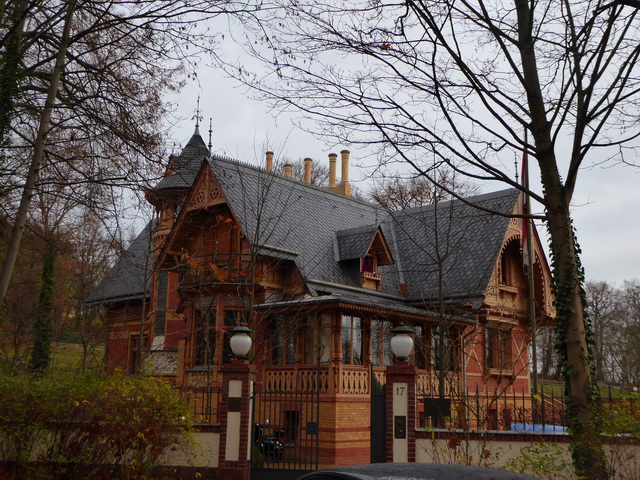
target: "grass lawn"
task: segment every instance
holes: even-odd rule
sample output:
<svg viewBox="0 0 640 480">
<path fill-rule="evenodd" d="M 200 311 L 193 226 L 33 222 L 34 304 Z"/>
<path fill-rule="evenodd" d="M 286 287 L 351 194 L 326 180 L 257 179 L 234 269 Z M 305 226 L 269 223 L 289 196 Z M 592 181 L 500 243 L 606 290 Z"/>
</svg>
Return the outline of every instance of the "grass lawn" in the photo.
<svg viewBox="0 0 640 480">
<path fill-rule="evenodd" d="M 52 365 L 53 373 L 65 373 L 77 371 L 82 367 L 83 351 L 82 345 L 65 343 L 54 343 L 52 347 Z M 89 368 L 98 367 L 102 364 L 104 353 L 104 346 L 99 346 L 88 352 L 87 365 Z"/>
<path fill-rule="evenodd" d="M 629 389 L 623 390 L 618 386 L 612 386 L 600 385 L 600 395 L 603 400 L 624 398 L 629 396 L 630 392 Z M 545 395 L 552 396 L 556 398 L 564 397 L 564 385 L 559 382 L 541 384 Z"/>
</svg>

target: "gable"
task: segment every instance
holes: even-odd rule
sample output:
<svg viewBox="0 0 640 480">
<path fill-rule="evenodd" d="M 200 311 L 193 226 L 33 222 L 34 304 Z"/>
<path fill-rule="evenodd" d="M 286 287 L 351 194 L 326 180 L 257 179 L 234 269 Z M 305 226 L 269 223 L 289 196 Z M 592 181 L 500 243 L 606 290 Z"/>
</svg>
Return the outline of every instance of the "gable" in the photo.
<svg viewBox="0 0 640 480">
<path fill-rule="evenodd" d="M 194 254 L 199 249 L 201 254 L 207 249 L 204 244 L 198 248 L 197 243 L 201 238 L 204 230 L 208 229 L 207 223 L 220 223 L 219 216 L 225 216 L 221 221 L 232 222 L 232 228 L 239 229 L 228 213 L 228 209 L 223 208 L 228 204 L 219 183 L 213 175 L 208 161 L 204 160 L 191 188 L 186 196 L 177 216 L 170 227 L 170 231 L 159 252 L 157 264 L 158 268 L 171 268 L 176 259 L 185 249 Z M 226 250 L 231 249 L 230 244 Z M 239 237 L 239 232 L 235 235 Z"/>
<path fill-rule="evenodd" d="M 360 259 L 368 255 L 372 255 L 379 258 L 379 265 L 387 265 L 393 263 L 391 252 L 380 227 L 373 225 L 343 230 L 336 232 L 335 237 L 337 245 L 336 256 L 336 261 L 346 261 Z"/>
<path fill-rule="evenodd" d="M 188 212 L 196 210 L 204 209 L 226 203 L 226 198 L 217 180 L 213 175 L 207 164 L 202 170 L 201 174 L 197 176 L 192 191 L 188 196 L 185 201 L 183 208 Z"/>
<path fill-rule="evenodd" d="M 434 205 L 393 212 L 393 222 L 397 243 L 396 250 L 401 268 L 401 276 L 405 279 L 409 298 L 422 303 L 438 298 L 441 275 L 446 298 L 477 302 L 482 300 L 496 264 L 502 244 L 518 194 L 516 190 L 511 189 L 465 199 L 469 204 L 460 201 L 442 202 Z M 492 214 L 474 207 L 477 206 L 495 212 L 502 212 L 504 216 Z"/>
</svg>

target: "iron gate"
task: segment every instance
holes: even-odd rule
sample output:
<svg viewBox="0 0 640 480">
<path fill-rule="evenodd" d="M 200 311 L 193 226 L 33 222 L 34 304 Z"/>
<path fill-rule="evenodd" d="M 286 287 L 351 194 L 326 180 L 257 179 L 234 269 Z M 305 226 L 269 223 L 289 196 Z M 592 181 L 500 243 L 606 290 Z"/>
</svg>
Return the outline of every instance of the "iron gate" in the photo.
<svg viewBox="0 0 640 480">
<path fill-rule="evenodd" d="M 279 470 L 277 478 L 284 480 L 296 478 L 305 472 L 317 470 L 319 455 L 319 422 L 320 406 L 318 393 L 266 391 L 262 389 L 262 384 L 255 384 L 253 399 L 252 468 L 251 479 L 256 480 L 267 478 L 274 478 L 274 470 Z"/>
</svg>

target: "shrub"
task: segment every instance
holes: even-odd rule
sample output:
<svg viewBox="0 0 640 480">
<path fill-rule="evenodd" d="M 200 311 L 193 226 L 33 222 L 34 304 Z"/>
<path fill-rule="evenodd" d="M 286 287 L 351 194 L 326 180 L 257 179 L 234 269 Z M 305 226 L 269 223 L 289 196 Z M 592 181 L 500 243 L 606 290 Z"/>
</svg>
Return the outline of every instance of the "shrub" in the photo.
<svg viewBox="0 0 640 480">
<path fill-rule="evenodd" d="M 610 478 L 618 480 L 632 480 L 640 478 L 640 459 L 637 454 L 640 441 L 640 399 L 637 394 L 633 394 L 614 403 L 604 403 L 601 408 L 601 421 L 604 434 L 609 436 L 609 444 L 606 449 Z"/>
<path fill-rule="evenodd" d="M 636 394 L 632 394 L 631 396 L 624 398 L 613 403 L 604 403 L 601 408 L 601 417 L 603 433 L 611 435 L 626 435 L 636 439 L 640 439 L 640 397 Z"/>
<path fill-rule="evenodd" d="M 102 378 L 92 375 L 54 380 L 27 376 L 0 376 L 0 453 L 12 476 L 34 478 L 125 478 L 146 476 L 168 450 L 186 446 L 190 441 L 191 426 L 186 420 L 186 410 L 176 392 L 165 382 L 152 378 L 134 378 L 117 375 Z"/>
<path fill-rule="evenodd" d="M 573 465 L 568 450 L 563 448 L 563 444 L 544 442 L 535 442 L 522 449 L 519 456 L 506 462 L 502 468 L 515 472 L 528 475 L 545 480 L 574 480 L 575 477 Z"/>
</svg>

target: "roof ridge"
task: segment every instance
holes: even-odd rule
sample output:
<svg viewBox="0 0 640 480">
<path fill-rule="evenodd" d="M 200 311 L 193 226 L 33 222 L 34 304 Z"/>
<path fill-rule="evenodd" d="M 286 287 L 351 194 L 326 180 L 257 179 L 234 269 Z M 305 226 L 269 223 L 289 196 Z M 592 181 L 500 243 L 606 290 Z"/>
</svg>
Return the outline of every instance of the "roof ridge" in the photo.
<svg viewBox="0 0 640 480">
<path fill-rule="evenodd" d="M 285 177 L 274 172 L 270 172 L 259 166 L 243 161 L 223 156 L 213 156 L 224 161 L 252 169 L 258 173 L 272 176 L 275 180 L 286 182 L 290 182 L 295 185 L 313 190 L 323 194 L 329 195 L 341 201 L 349 203 L 355 203 L 383 212 L 386 216 L 389 213 L 383 208 L 371 202 L 370 202 L 352 197 L 348 197 L 342 194 L 328 190 L 324 186 L 311 185 L 299 180 Z"/>
<path fill-rule="evenodd" d="M 400 214 L 412 214 L 421 211 L 427 211 L 434 210 L 439 207 L 444 208 L 451 206 L 452 204 L 459 205 L 472 204 L 468 206 L 473 207 L 473 204 L 483 202 L 495 198 L 504 197 L 517 191 L 515 188 L 507 188 L 507 189 L 479 194 L 467 197 L 463 197 L 463 199 L 455 198 L 448 200 L 410 208 L 397 210 L 389 213 L 393 216 Z"/>
</svg>

